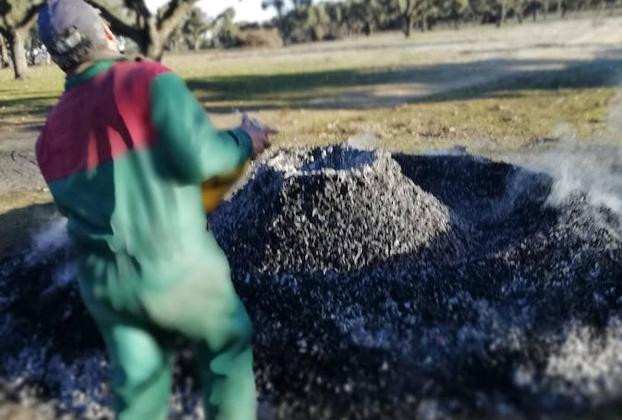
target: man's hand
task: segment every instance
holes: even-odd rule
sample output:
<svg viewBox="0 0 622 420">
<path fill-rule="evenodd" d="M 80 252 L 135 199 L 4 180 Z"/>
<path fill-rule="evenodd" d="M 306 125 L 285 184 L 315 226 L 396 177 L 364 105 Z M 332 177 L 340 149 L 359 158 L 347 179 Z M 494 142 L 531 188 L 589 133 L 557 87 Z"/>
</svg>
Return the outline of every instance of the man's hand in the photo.
<svg viewBox="0 0 622 420">
<path fill-rule="evenodd" d="M 245 113 L 242 118 L 242 123 L 240 127 L 249 135 L 252 141 L 253 151 L 252 157 L 255 158 L 258 156 L 271 146 L 269 135 L 278 133 L 278 130 L 268 126 L 265 126 L 255 119 L 250 118 Z"/>
</svg>

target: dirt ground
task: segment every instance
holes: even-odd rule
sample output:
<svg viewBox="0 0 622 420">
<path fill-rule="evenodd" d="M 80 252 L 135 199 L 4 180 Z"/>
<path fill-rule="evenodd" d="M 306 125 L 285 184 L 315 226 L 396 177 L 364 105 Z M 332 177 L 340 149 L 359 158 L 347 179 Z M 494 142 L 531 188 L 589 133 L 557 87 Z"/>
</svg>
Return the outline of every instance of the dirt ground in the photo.
<svg viewBox="0 0 622 420">
<path fill-rule="evenodd" d="M 185 77 L 218 126 L 232 125 L 240 117 L 231 110 L 239 109 L 252 111 L 266 121 L 279 127 L 282 133 L 274 142 L 279 146 L 338 143 L 353 138 L 392 150 L 425 150 L 463 145 L 476 152 L 497 153 L 527 145 L 546 143 L 552 128 L 566 122 L 587 128 L 587 135 L 605 132 L 610 122 L 605 118 L 617 81 L 616 70 L 622 62 L 622 17 L 601 17 L 506 26 L 500 29 L 492 27 L 470 27 L 459 31 L 447 30 L 415 35 L 410 41 L 394 33 L 321 44 L 295 46 L 273 51 L 236 51 L 166 57 L 165 62 Z M 49 202 L 50 197 L 36 166 L 34 145 L 45 114 L 45 107 L 30 113 L 8 97 L 16 88 L 8 82 L 10 73 L 0 70 L 0 82 L 6 81 L 6 89 L 0 86 L 0 166 L 0 213 L 10 221 L 0 226 L 0 254 L 19 246 L 50 210 L 51 206 L 35 206 L 36 211 L 19 211 L 31 205 Z M 536 92 L 555 90 L 556 82 L 560 93 L 556 103 Z M 207 65 L 214 76 L 214 86 L 205 89 L 204 71 Z M 555 107 L 576 110 L 567 117 L 578 121 L 565 121 Z M 36 69 L 26 90 L 30 89 L 43 70 Z M 344 68 L 357 68 L 351 84 Z M 247 89 L 249 84 L 268 86 L 266 91 Z M 58 85 L 61 79 L 54 73 L 52 85 Z M 241 75 L 237 78 L 221 79 L 228 74 Z"/>
</svg>

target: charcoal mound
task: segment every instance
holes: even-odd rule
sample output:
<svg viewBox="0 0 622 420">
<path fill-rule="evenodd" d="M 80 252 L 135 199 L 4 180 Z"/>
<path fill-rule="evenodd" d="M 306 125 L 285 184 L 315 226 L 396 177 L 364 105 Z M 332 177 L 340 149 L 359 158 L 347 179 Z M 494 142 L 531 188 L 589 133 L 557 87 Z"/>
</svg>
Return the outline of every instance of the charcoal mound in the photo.
<svg viewBox="0 0 622 420">
<path fill-rule="evenodd" d="M 256 378 L 262 404 L 274 419 L 447 419 L 618 418 L 622 401 L 622 277 L 622 224 L 618 213 L 591 200 L 586 192 L 577 191 L 550 205 L 555 186 L 553 176 L 468 155 L 413 156 L 336 147 L 277 151 L 252 169 L 249 180 L 210 217 L 210 227 L 230 260 L 234 283 L 253 320 Z M 59 414 L 68 413 L 78 418 L 92 419 L 108 417 L 107 368 L 103 345 L 79 299 L 68 246 L 58 241 L 35 246 L 0 262 L 0 397 L 7 391 L 16 402 L 28 394 L 52 403 Z M 199 394 L 192 374 L 189 348 L 182 342 L 177 371 L 172 419 L 195 414 Z"/>
<path fill-rule="evenodd" d="M 270 158 L 251 175 L 251 182 L 224 205 L 211 221 L 220 241 L 236 255 L 236 260 L 263 272 L 301 272 L 352 271 L 398 256 L 426 258 L 457 258 L 465 253 L 467 225 L 443 203 L 404 176 L 399 165 L 388 153 L 363 151 L 337 146 L 299 151 L 293 156 L 280 152 Z"/>
</svg>

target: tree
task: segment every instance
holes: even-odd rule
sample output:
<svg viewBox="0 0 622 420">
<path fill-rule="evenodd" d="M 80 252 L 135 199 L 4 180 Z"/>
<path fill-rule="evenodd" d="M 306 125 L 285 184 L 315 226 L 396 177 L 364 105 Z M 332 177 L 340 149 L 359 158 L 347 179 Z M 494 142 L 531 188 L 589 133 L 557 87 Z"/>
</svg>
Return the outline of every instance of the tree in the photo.
<svg viewBox="0 0 622 420">
<path fill-rule="evenodd" d="M 309 29 L 311 34 L 312 40 L 317 41 L 324 40 L 329 33 L 330 18 L 323 3 L 311 6 L 307 9 L 307 20 L 305 23 Z"/>
<path fill-rule="evenodd" d="M 526 0 L 509 0 L 510 9 L 512 12 L 516 17 L 519 23 L 522 24 L 525 11 L 526 4 Z"/>
<path fill-rule="evenodd" d="M 522 22 L 527 0 L 469 0 L 469 9 L 475 16 L 479 16 L 482 23 L 495 23 L 497 27 L 499 27 L 506 22 L 508 16 L 515 16 L 520 24 Z"/>
<path fill-rule="evenodd" d="M 198 51 L 201 46 L 201 42 L 206 31 L 210 29 L 213 25 L 209 20 L 205 13 L 199 7 L 194 7 L 183 26 L 181 30 L 183 36 L 187 43 L 189 48 Z"/>
<path fill-rule="evenodd" d="M 277 26 L 281 32 L 282 36 L 285 36 L 285 25 L 284 16 L 285 0 L 264 0 L 261 5 L 264 10 L 271 7 L 274 8 L 277 13 Z"/>
<path fill-rule="evenodd" d="M 345 22 L 347 27 L 347 31 L 350 35 L 362 33 L 365 29 L 366 12 L 364 3 L 360 1 L 351 1 L 346 4 L 343 13 L 345 16 Z"/>
<path fill-rule="evenodd" d="M 345 32 L 346 26 L 346 20 L 347 10 L 346 12 L 347 5 L 342 2 L 331 2 L 325 4 L 326 14 L 327 12 L 330 22 L 330 32 L 333 39 L 341 38 Z"/>
<path fill-rule="evenodd" d="M 85 0 L 101 11 L 102 15 L 110 25 L 113 32 L 133 40 L 138 46 L 143 55 L 156 60 L 161 60 L 164 52 L 165 43 L 178 27 L 182 25 L 184 21 L 198 0 L 169 0 L 166 4 L 159 8 L 155 14 L 149 10 L 144 0 Z M 125 16 L 121 16 L 118 10 L 120 3 L 125 10 Z"/>
<path fill-rule="evenodd" d="M 500 28 L 502 24 L 506 23 L 508 11 L 508 0 L 493 0 L 490 4 L 490 8 L 494 13 L 496 17 L 496 26 Z"/>
<path fill-rule="evenodd" d="M 319 7 L 322 11 L 318 13 L 325 13 L 325 4 L 320 4 L 313 6 L 313 0 L 262 0 L 261 4 L 263 9 L 274 8 L 277 14 L 276 20 L 276 24 L 281 33 L 282 37 L 289 40 L 292 38 L 295 40 L 305 39 L 304 34 L 308 32 L 308 28 L 302 28 L 300 24 L 310 26 L 306 23 L 309 19 L 309 11 L 315 7 Z M 323 20 L 323 17 L 318 18 Z"/>
<path fill-rule="evenodd" d="M 379 19 L 382 14 L 382 8 L 377 0 L 359 0 L 349 4 L 348 14 L 350 19 L 350 24 L 355 27 L 359 27 L 361 29 L 354 32 L 362 32 L 366 35 L 371 35 L 377 28 Z"/>
<path fill-rule="evenodd" d="M 411 36 L 412 29 L 415 21 L 418 16 L 423 16 L 422 22 L 424 26 L 422 28 L 426 27 L 426 17 L 424 13 L 428 7 L 428 0 L 398 0 L 399 11 L 403 21 L 403 29 L 404 33 L 407 38 Z"/>
<path fill-rule="evenodd" d="M 312 3 L 312 0 L 292 0 L 294 10 L 304 10 L 310 7 Z"/>
<path fill-rule="evenodd" d="M 235 46 L 237 42 L 237 36 L 239 29 L 234 21 L 235 17 L 235 9 L 231 7 L 222 12 L 215 20 L 213 27 L 216 30 L 218 43 L 222 46 L 227 47 Z"/>
<path fill-rule="evenodd" d="M 448 16 L 448 17 L 453 23 L 455 29 L 459 29 L 459 24 L 461 20 L 465 11 L 468 7 L 468 0 L 442 0 L 441 8 Z"/>
<path fill-rule="evenodd" d="M 7 42 L 13 66 L 14 75 L 16 79 L 25 79 L 28 67 L 24 43 L 26 38 L 31 27 L 35 21 L 38 10 L 44 0 L 0 0 L 0 34 Z"/>
<path fill-rule="evenodd" d="M 9 67 L 10 63 L 9 59 L 8 48 L 6 44 L 6 42 L 2 36 L 0 36 L 0 68 L 5 68 Z"/>
</svg>

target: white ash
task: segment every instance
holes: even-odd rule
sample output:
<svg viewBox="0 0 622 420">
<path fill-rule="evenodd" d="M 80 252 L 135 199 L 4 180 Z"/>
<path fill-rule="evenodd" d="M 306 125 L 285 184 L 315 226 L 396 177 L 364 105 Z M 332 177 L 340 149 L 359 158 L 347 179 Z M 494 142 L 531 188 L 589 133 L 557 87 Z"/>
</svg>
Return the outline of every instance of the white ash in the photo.
<svg viewBox="0 0 622 420">
<path fill-rule="evenodd" d="M 357 151 L 336 146 L 331 148 L 310 150 L 303 154 L 299 151 L 290 160 L 278 155 L 254 169 L 251 182 L 228 202 L 213 220 L 218 226 L 219 239 L 235 249 L 236 257 L 261 271 L 276 272 L 352 271 L 397 256 L 409 255 L 424 258 L 444 257 L 455 258 L 464 253 L 463 223 L 432 195 L 424 191 L 401 173 L 400 167 L 388 153 Z"/>
<path fill-rule="evenodd" d="M 592 404 L 601 404 L 611 400 L 622 397 L 622 322 L 621 318 L 613 317 L 603 331 L 597 331 L 592 326 L 574 324 L 566 328 L 567 336 L 559 350 L 551 355 L 546 366 L 545 374 L 555 385 L 558 390 L 572 398 L 589 399 Z"/>
</svg>

